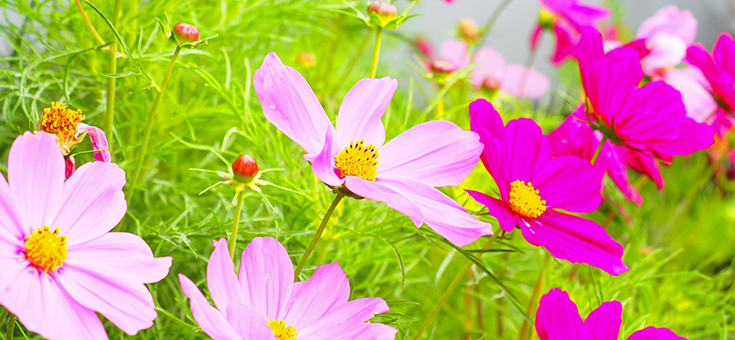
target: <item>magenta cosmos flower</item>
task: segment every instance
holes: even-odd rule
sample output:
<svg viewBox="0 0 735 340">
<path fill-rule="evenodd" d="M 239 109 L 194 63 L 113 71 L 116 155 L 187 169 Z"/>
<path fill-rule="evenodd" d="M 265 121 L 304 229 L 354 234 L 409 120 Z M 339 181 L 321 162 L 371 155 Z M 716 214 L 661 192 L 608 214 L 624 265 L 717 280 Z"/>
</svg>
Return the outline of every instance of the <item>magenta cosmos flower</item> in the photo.
<svg viewBox="0 0 735 340">
<path fill-rule="evenodd" d="M 581 319 L 576 304 L 569 297 L 568 293 L 557 288 L 553 288 L 541 298 L 535 320 L 535 327 L 540 340 L 617 340 L 622 322 L 622 304 L 618 301 L 608 301 L 603 303 L 588 315 L 585 321 Z M 687 340 L 678 336 L 672 331 L 665 328 L 648 327 L 637 331 L 630 335 L 626 340 Z"/>
<path fill-rule="evenodd" d="M 54 136 L 43 132 L 34 134 L 27 132 L 15 140 L 9 153 L 8 168 L 8 182 L 0 179 L 0 303 L 16 316 L 30 330 L 50 339 L 107 339 L 106 333 L 96 311 L 131 336 L 151 325 L 156 316 L 154 300 L 144 284 L 160 281 L 166 276 L 172 261 L 170 257 L 154 258 L 150 248 L 140 237 L 129 233 L 109 232 L 123 217 L 127 208 L 122 189 L 125 183 L 125 172 L 113 163 L 93 162 L 82 165 L 68 180 L 64 182 L 64 160 Z"/>
<path fill-rule="evenodd" d="M 546 76 L 533 69 L 517 64 L 506 64 L 504 57 L 491 47 L 483 47 L 477 51 L 474 58 L 474 62 L 479 64 L 472 70 L 469 81 L 477 88 L 486 88 L 490 90 L 498 90 L 512 95 L 516 97 L 522 97 L 537 98 L 544 94 L 547 90 L 550 82 Z"/>
<path fill-rule="evenodd" d="M 433 121 L 420 124 L 406 131 L 385 144 L 385 132 L 381 119 L 390 102 L 398 82 L 389 78 L 360 80 L 346 95 L 340 108 L 335 129 L 305 79 L 293 68 L 283 65 L 275 53 L 270 53 L 254 76 L 254 87 L 262 105 L 266 118 L 306 151 L 305 158 L 310 161 L 313 172 L 321 181 L 334 188 L 345 188 L 358 196 L 385 203 L 392 208 L 410 217 L 417 227 L 425 223 L 452 243 L 461 246 L 471 243 L 481 236 L 492 234 L 492 226 L 467 213 L 463 207 L 434 187 L 459 185 L 475 166 L 482 147 L 477 134 L 463 130 L 453 123 L 445 121 Z"/>
<path fill-rule="evenodd" d="M 337 262 L 320 266 L 308 281 L 294 283 L 294 267 L 286 250 L 275 238 L 253 238 L 241 256 L 239 278 L 235 272 L 233 262 L 229 255 L 226 239 L 214 242 L 215 249 L 211 255 L 207 267 L 207 282 L 210 295 L 216 306 L 212 306 L 193 282 L 183 274 L 179 274 L 182 290 L 191 301 L 191 308 L 194 318 L 205 333 L 216 340 L 256 339 L 261 340 L 359 340 L 394 340 L 397 330 L 384 324 L 367 322 L 376 314 L 388 312 L 389 308 L 382 298 L 364 298 L 348 301 L 350 294 L 350 283 Z"/>
<path fill-rule="evenodd" d="M 629 270 L 622 261 L 623 247 L 607 234 L 604 228 L 590 220 L 560 212 L 555 209 L 578 213 L 586 213 L 596 210 L 601 202 L 601 187 L 603 172 L 588 161 L 572 155 L 560 156 L 552 159 L 551 148 L 547 137 L 533 120 L 524 118 L 512 120 L 505 126 L 498 112 L 485 99 L 478 99 L 469 105 L 471 130 L 478 133 L 485 147 L 481 159 L 485 167 L 498 185 L 500 199 L 474 191 L 467 191 L 473 198 L 488 208 L 491 215 L 497 218 L 502 229 L 508 232 L 519 226 L 525 239 L 534 246 L 544 246 L 554 257 L 574 262 L 586 263 L 599 268 L 614 276 Z"/>
<path fill-rule="evenodd" d="M 672 156 L 689 154 L 707 148 L 713 144 L 713 130 L 708 125 L 699 123 L 688 117 L 679 91 L 662 81 L 653 81 L 639 89 L 638 85 L 644 77 L 639 60 L 639 55 L 635 50 L 623 47 L 604 54 L 601 35 L 597 30 L 585 29 L 579 44 L 579 65 L 583 86 L 589 101 L 590 119 L 615 144 L 624 145 L 650 156 L 654 156 L 669 162 Z"/>
<path fill-rule="evenodd" d="M 719 107 L 717 115 L 729 115 L 731 116 L 735 114 L 735 40 L 729 33 L 721 33 L 714 46 L 711 54 L 700 44 L 696 44 L 688 48 L 686 61 L 690 64 L 700 69 L 708 82 L 702 84 L 711 94 Z"/>
</svg>

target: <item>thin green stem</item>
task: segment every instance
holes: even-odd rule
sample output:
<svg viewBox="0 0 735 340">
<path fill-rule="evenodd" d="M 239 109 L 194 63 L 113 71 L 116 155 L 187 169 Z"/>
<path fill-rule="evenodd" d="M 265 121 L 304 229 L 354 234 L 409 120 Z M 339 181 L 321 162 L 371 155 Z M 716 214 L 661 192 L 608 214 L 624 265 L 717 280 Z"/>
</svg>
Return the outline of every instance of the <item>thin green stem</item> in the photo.
<svg viewBox="0 0 735 340">
<path fill-rule="evenodd" d="M 382 35 L 383 27 L 376 27 L 375 47 L 374 48 L 369 78 L 375 78 L 379 58 Z"/>
<path fill-rule="evenodd" d="M 149 114 L 140 149 L 137 155 L 137 159 L 135 165 L 132 180 L 129 182 L 130 186 L 125 194 L 128 201 L 128 206 L 132 206 L 134 195 L 142 170 L 150 138 L 151 133 L 155 119 L 156 113 L 167 86 L 170 77 L 174 68 L 177 59 L 181 51 L 181 47 L 177 46 L 169 64 L 161 84 L 160 90 L 154 100 L 151 110 Z"/>
<path fill-rule="evenodd" d="M 16 316 L 14 314 L 10 314 L 9 318 L 8 319 L 8 324 L 6 330 L 6 340 L 12 340 L 14 336 L 14 332 L 16 320 Z"/>
<path fill-rule="evenodd" d="M 471 261 L 468 262 L 455 277 L 453 281 L 447 287 L 445 291 L 430 313 L 424 321 L 419 329 L 413 339 L 418 340 L 423 333 L 424 333 L 445 303 L 451 294 L 467 274 L 474 263 Z M 481 249 L 486 251 L 496 239 L 499 234 L 494 233 Z M 477 254 L 477 258 L 479 258 L 485 253 L 481 252 Z"/>
<path fill-rule="evenodd" d="M 443 99 L 442 97 L 439 97 L 437 101 L 437 119 L 441 119 L 442 118 L 444 114 L 444 110 Z"/>
<path fill-rule="evenodd" d="M 591 160 L 592 165 L 594 165 L 601 152 L 602 149 L 608 139 L 607 136 L 603 136 L 603 137 L 594 154 Z"/>
<path fill-rule="evenodd" d="M 106 105 L 106 111 L 104 117 L 104 123 L 103 128 L 108 138 L 112 140 L 114 111 L 116 84 L 116 77 L 109 77 L 107 81 L 107 90 L 106 94 L 107 98 Z M 112 75 L 116 74 L 117 47 L 118 43 L 115 36 L 113 34 L 113 39 L 116 43 L 111 44 L 108 59 L 108 73 Z M 114 28 L 118 30 L 120 8 L 122 0 L 115 0 L 112 18 L 112 24 Z M 90 26 L 94 32 L 94 30 L 90 22 Z"/>
<path fill-rule="evenodd" d="M 546 279 L 546 276 L 551 259 L 550 253 L 546 252 L 544 258 L 544 262 L 538 279 L 529 303 L 526 314 L 531 317 L 540 298 L 541 293 L 544 291 Z M 520 335 L 519 340 L 526 340 L 529 327 L 529 323 L 524 321 L 524 323 Z"/>
<path fill-rule="evenodd" d="M 238 195 L 237 200 L 234 219 L 233 223 L 232 232 L 230 236 L 229 249 L 231 258 L 234 259 L 238 232 L 241 213 L 242 208 L 244 200 L 244 191 L 241 191 L 236 194 Z"/>
<path fill-rule="evenodd" d="M 93 34 L 95 38 L 100 45 L 104 45 L 105 44 L 104 40 L 100 37 L 84 10 L 80 0 L 75 0 L 76 5 L 82 16 L 85 22 Z"/>
<path fill-rule="evenodd" d="M 482 30 L 482 37 L 479 46 L 483 46 L 487 36 L 490 31 L 494 25 L 500 15 L 503 11 L 513 0 L 504 0 L 494 9 L 485 25 Z"/>
<path fill-rule="evenodd" d="M 295 279 L 298 279 L 299 276 L 304 267 L 309 256 L 315 247 L 319 240 L 325 228 L 327 223 L 336 207 L 341 200 L 344 196 L 338 193 L 337 195 L 328 209 L 323 218 L 312 240 L 303 254 L 295 270 Z"/>
</svg>

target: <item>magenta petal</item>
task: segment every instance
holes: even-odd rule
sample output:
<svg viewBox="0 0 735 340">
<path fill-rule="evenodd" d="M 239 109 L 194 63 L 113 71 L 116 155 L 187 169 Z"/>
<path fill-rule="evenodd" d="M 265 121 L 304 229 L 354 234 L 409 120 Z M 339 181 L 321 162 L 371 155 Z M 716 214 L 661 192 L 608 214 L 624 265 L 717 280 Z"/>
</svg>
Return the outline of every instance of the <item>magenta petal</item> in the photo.
<svg viewBox="0 0 735 340">
<path fill-rule="evenodd" d="M 327 313 L 310 325 L 298 330 L 299 338 L 310 339 L 334 339 L 339 337 L 346 333 L 350 333 L 364 326 L 366 321 L 370 320 L 374 315 L 387 312 L 389 308 L 384 299 L 377 298 L 363 298 L 350 301 L 334 307 Z"/>
<path fill-rule="evenodd" d="M 230 325 L 240 334 L 241 338 L 247 340 L 251 339 L 266 340 L 277 340 L 273 332 L 267 323 L 268 320 L 263 316 L 257 313 L 252 307 L 245 304 L 238 300 L 234 300 L 227 306 L 227 318 Z"/>
<path fill-rule="evenodd" d="M 717 82 L 719 75 L 713 59 L 705 48 L 700 44 L 697 43 L 688 47 L 687 52 L 686 61 L 690 64 L 700 69 L 703 74 L 710 83 L 713 88 L 717 86 Z"/>
<path fill-rule="evenodd" d="M 378 79 L 362 79 L 347 93 L 340 107 L 337 117 L 337 133 L 339 146 L 346 146 L 352 141 L 364 140 L 366 145 L 372 144 L 377 148 L 381 147 L 385 140 L 385 130 L 381 119 L 389 105 L 397 86 L 397 81 L 388 77 Z"/>
<path fill-rule="evenodd" d="M 207 267 L 207 282 L 210 294 L 217 308 L 227 314 L 227 308 L 231 301 L 238 301 L 242 298 L 232 258 L 230 257 L 227 242 L 223 237 L 219 240 L 214 242 L 215 249 L 210 256 Z"/>
<path fill-rule="evenodd" d="M 725 74 L 729 74 L 731 77 L 731 81 L 735 79 L 735 39 L 728 33 L 722 31 L 718 37 L 713 47 L 712 56 L 716 64 Z"/>
<path fill-rule="evenodd" d="M 265 118 L 291 139 L 298 144 L 309 154 L 317 154 L 322 148 L 322 141 L 327 130 L 334 130 L 333 126 L 311 88 L 301 74 L 291 67 L 284 65 L 275 53 L 268 53 L 261 67 L 255 71 L 253 81 L 255 91 L 260 101 Z"/>
<path fill-rule="evenodd" d="M 709 84 L 702 73 L 695 67 L 688 67 L 684 69 L 672 69 L 663 74 L 663 78 L 666 83 L 670 85 L 681 93 L 683 103 L 686 110 L 687 116 L 700 123 L 705 122 L 711 117 L 717 109 L 717 104 L 708 89 Z"/>
<path fill-rule="evenodd" d="M 621 146 L 614 146 L 617 153 L 621 156 L 625 163 L 633 169 L 641 173 L 646 175 L 657 184 L 660 191 L 664 188 L 664 182 L 658 162 L 654 158 Z"/>
<path fill-rule="evenodd" d="M 467 177 L 477 164 L 478 158 L 483 149 L 483 145 L 479 141 L 479 136 L 473 132 L 463 130 L 453 123 L 445 121 L 432 121 L 419 124 L 395 137 L 379 150 L 380 155 L 377 169 L 379 176 L 392 175 L 412 178 L 434 187 L 445 186 L 457 186 Z"/>
<path fill-rule="evenodd" d="M 108 141 L 106 136 L 103 130 L 93 126 L 88 125 L 80 122 L 77 126 L 79 134 L 87 133 L 90 138 L 92 145 L 94 150 L 100 150 L 102 151 L 94 152 L 94 156 L 96 160 L 109 163 L 111 162 L 111 158 Z"/>
<path fill-rule="evenodd" d="M 301 282 L 296 282 L 290 300 L 284 319 L 292 326 L 299 330 L 306 328 L 310 325 L 316 323 L 324 315 L 334 308 L 348 301 L 350 294 L 350 286 L 348 278 L 337 262 L 332 263 L 319 266 L 311 277 L 307 281 Z"/>
<path fill-rule="evenodd" d="M 211 306 L 205 297 L 193 282 L 183 274 L 179 274 L 179 278 L 182 289 L 184 293 L 190 300 L 192 314 L 195 320 L 205 333 L 214 339 L 219 340 L 241 340 L 241 337 L 229 323 L 222 312 Z"/>
<path fill-rule="evenodd" d="M 503 201 L 482 193 L 470 190 L 465 190 L 471 197 L 488 208 L 490 215 L 497 219 L 501 228 L 506 232 L 512 231 L 518 224 L 517 214 L 511 210 L 508 204 Z"/>
<path fill-rule="evenodd" d="M 538 98 L 546 92 L 549 86 L 549 81 L 547 77 L 539 72 L 531 68 L 528 68 L 522 65 L 510 64 L 506 66 L 504 77 L 502 78 L 500 90 L 517 97 Z"/>
<path fill-rule="evenodd" d="M 359 177 L 351 176 L 346 176 L 346 186 L 349 190 L 362 197 L 379 202 L 383 202 L 390 207 L 407 216 L 412 220 L 416 227 L 420 227 L 424 221 L 424 217 L 422 211 L 416 203 L 410 198 L 403 193 L 385 184 L 380 176 L 374 181 L 368 181 Z"/>
<path fill-rule="evenodd" d="M 548 210 L 536 219 L 520 218 L 520 225 L 524 238 L 533 245 L 545 247 L 554 257 L 576 263 L 585 263 L 603 270 L 612 275 L 618 275 L 629 270 L 622 260 L 623 247 L 607 234 L 606 230 L 596 223 L 587 219 L 550 210 Z"/>
<path fill-rule="evenodd" d="M 626 340 L 687 340 L 686 338 L 678 336 L 672 331 L 665 328 L 647 327 L 647 328 L 637 331 L 632 334 Z"/>
<path fill-rule="evenodd" d="M 490 103 L 483 99 L 477 99 L 470 104 L 469 109 L 471 130 L 480 136 L 480 142 L 484 144 L 484 148 L 480 158 L 486 168 L 497 184 L 502 198 L 507 201 L 507 195 L 510 189 L 510 184 L 502 155 L 502 148 L 501 140 L 505 141 L 505 128 L 502 120 L 499 114 Z"/>
<path fill-rule="evenodd" d="M 137 235 L 123 232 L 111 232 L 84 243 L 76 245 L 68 249 L 68 259 L 78 263 L 89 263 L 118 270 L 137 282 L 144 283 L 158 282 L 167 276 L 172 263 L 172 257 L 153 257 L 153 253 L 147 243 Z"/>
<path fill-rule="evenodd" d="M 244 304 L 250 305 L 261 315 L 271 320 L 282 319 L 294 285 L 294 269 L 293 264 L 286 250 L 281 243 L 271 237 L 255 237 L 242 254 L 239 275 L 239 280 Z"/>
<path fill-rule="evenodd" d="M 85 242 L 100 236 L 114 228 L 126 212 L 127 206 L 122 189 L 126 182 L 125 173 L 117 164 L 98 162 L 92 162 L 82 165 L 63 186 L 63 191 L 60 197 L 64 207 L 49 226 L 58 227 L 61 233 L 68 236 L 68 245 L 73 245 Z"/>
<path fill-rule="evenodd" d="M 344 180 L 339 178 L 335 172 L 335 159 L 332 153 L 334 138 L 334 132 L 330 129 L 326 134 L 325 142 L 320 152 L 312 159 L 311 168 L 315 175 L 323 182 L 331 186 L 338 186 L 345 182 Z"/>
<path fill-rule="evenodd" d="M 569 57 L 574 57 L 578 58 L 577 53 L 578 36 L 574 29 L 564 22 L 562 21 L 558 21 L 554 23 L 553 30 L 556 37 L 556 42 L 554 55 L 552 57 L 552 62 L 559 67 L 563 61 Z"/>
<path fill-rule="evenodd" d="M 66 158 L 65 163 L 65 176 L 66 178 L 70 178 L 73 174 L 75 172 L 76 162 L 74 156 L 70 156 Z"/>
<path fill-rule="evenodd" d="M 625 196 L 628 199 L 637 205 L 641 205 L 643 202 L 641 195 L 638 191 L 629 181 L 626 164 L 621 156 L 617 151 L 617 147 L 608 141 L 603 148 L 597 161 L 607 172 L 610 177 Z"/>
<path fill-rule="evenodd" d="M 8 158 L 8 183 L 15 199 L 17 209 L 24 224 L 22 235 L 29 235 L 31 231 L 46 225 L 56 227 L 51 222 L 60 209 L 62 191 L 64 184 L 65 165 L 64 158 L 54 136 L 43 132 L 36 133 L 26 132 L 21 136 L 17 137 L 10 150 Z"/>
<path fill-rule="evenodd" d="M 538 190 L 541 198 L 546 201 L 547 208 L 558 208 L 572 212 L 584 213 L 596 210 L 602 201 L 601 192 L 603 169 L 599 167 L 593 167 L 589 161 L 572 155 L 563 155 L 555 158 L 548 162 L 541 171 L 535 174 L 530 183 Z"/>
<path fill-rule="evenodd" d="M 540 340 L 587 340 L 584 335 L 584 329 L 583 322 L 579 314 L 576 304 L 570 300 L 568 293 L 557 288 L 552 288 L 548 293 L 541 297 L 535 319 L 535 327 Z"/>
<path fill-rule="evenodd" d="M 549 141 L 535 121 L 527 118 L 519 118 L 519 119 L 508 122 L 505 132 L 505 141 L 503 145 L 501 165 L 505 167 L 507 179 L 509 183 L 517 180 L 528 181 L 532 180 L 533 176 L 543 168 L 551 158 L 551 150 Z"/>
<path fill-rule="evenodd" d="M 602 340 L 617 340 L 622 322 L 622 304 L 618 301 L 609 301 L 603 303 L 591 313 L 589 315 L 585 321 L 584 326 L 587 339 Z"/>
</svg>

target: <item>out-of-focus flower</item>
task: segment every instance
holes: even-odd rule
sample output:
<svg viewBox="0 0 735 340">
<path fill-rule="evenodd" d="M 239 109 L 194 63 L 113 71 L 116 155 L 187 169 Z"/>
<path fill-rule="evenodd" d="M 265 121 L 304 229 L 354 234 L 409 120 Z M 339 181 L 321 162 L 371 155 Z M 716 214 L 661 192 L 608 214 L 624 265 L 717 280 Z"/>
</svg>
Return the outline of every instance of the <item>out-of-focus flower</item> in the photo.
<svg viewBox="0 0 735 340">
<path fill-rule="evenodd" d="M 210 295 L 216 306 L 212 306 L 193 282 L 183 274 L 178 274 L 183 292 L 189 298 L 193 317 L 205 333 L 216 340 L 243 339 L 273 340 L 318 339 L 365 339 L 386 340 L 395 338 L 397 330 L 384 324 L 368 322 L 374 315 L 387 312 L 390 308 L 382 298 L 363 298 L 349 301 L 350 291 L 349 281 L 337 262 L 319 266 L 309 280 L 294 283 L 293 265 L 286 249 L 276 240 L 270 237 L 262 238 L 253 239 L 242 254 L 238 278 L 224 238 L 214 242 L 215 248 L 210 257 L 207 267 L 207 282 Z"/>
<path fill-rule="evenodd" d="M 481 37 L 481 33 L 475 21 L 471 18 L 464 18 L 459 21 L 457 29 L 458 34 L 460 38 L 469 44 L 473 44 L 475 42 Z"/>
<path fill-rule="evenodd" d="M 722 110 L 721 115 L 729 115 L 731 116 L 735 114 L 735 40 L 729 33 L 721 33 L 714 46 L 711 54 L 700 44 L 695 44 L 687 49 L 687 54 L 686 61 L 690 64 L 700 69 L 707 81 L 704 85 L 707 90 L 711 93 L 720 110 Z"/>
<path fill-rule="evenodd" d="M 581 262 L 597 267 L 613 275 L 628 271 L 628 267 L 622 262 L 623 247 L 607 234 L 604 228 L 590 220 L 560 212 L 555 209 L 578 213 L 585 213 L 595 211 L 601 203 L 601 190 L 603 171 L 592 166 L 589 161 L 570 155 L 553 158 L 548 138 L 533 120 L 523 118 L 512 120 L 504 126 L 501 117 L 491 104 L 483 99 L 478 99 L 469 105 L 471 130 L 477 133 L 485 147 L 480 159 L 497 184 L 500 195 L 500 199 L 475 191 L 467 191 L 473 198 L 488 208 L 491 215 L 497 218 L 502 230 L 509 232 L 519 225 L 524 238 L 532 245 L 545 247 L 554 257 L 576 263 Z"/>
<path fill-rule="evenodd" d="M 657 73 L 661 73 L 679 64 L 686 55 L 687 47 L 693 43 L 696 35 L 697 27 L 697 21 L 689 10 L 680 10 L 675 6 L 671 5 L 661 9 L 648 19 L 641 24 L 636 35 L 636 39 L 645 39 L 647 45 L 651 52 L 650 54 L 642 59 L 644 73 L 649 76 Z"/>
<path fill-rule="evenodd" d="M 438 57 L 435 57 L 428 61 L 425 66 L 430 73 L 428 79 L 434 80 L 439 84 L 444 84 L 453 73 L 469 66 L 470 64 L 470 56 L 468 52 L 468 47 L 467 42 L 460 40 L 447 39 L 441 43 Z"/>
<path fill-rule="evenodd" d="M 381 119 L 390 102 L 398 82 L 388 77 L 377 79 L 362 79 L 345 96 L 337 116 L 337 128 L 334 127 L 305 79 L 294 69 L 283 64 L 275 53 L 269 53 L 254 77 L 254 86 L 267 119 L 306 151 L 305 159 L 311 163 L 312 170 L 321 181 L 345 195 L 354 195 L 382 202 L 411 218 L 417 228 L 425 223 L 452 243 L 462 246 L 472 242 L 481 236 L 492 234 L 491 226 L 466 212 L 463 207 L 434 187 L 459 185 L 474 168 L 482 148 L 475 133 L 463 130 L 453 123 L 445 121 L 432 121 L 417 125 L 385 144 L 385 131 Z"/>
<path fill-rule="evenodd" d="M 314 66 L 316 62 L 315 55 L 312 53 L 306 52 L 302 52 L 297 56 L 297 61 L 302 65 L 308 68 Z"/>
<path fill-rule="evenodd" d="M 541 297 L 535 320 L 535 327 L 540 340 L 574 339 L 579 340 L 617 340 L 622 323 L 622 304 L 618 301 L 608 301 L 603 303 L 589 314 L 586 320 L 582 320 L 576 305 L 569 297 L 568 293 L 557 288 L 552 288 L 548 293 Z M 678 336 L 672 331 L 665 328 L 648 327 L 634 332 L 626 340 L 687 340 Z"/>
<path fill-rule="evenodd" d="M 411 1 L 411 4 L 403 12 L 399 14 L 395 6 L 389 2 L 379 1 L 374 1 L 369 4 L 367 8 L 367 15 L 356 8 L 348 4 L 348 6 L 353 12 L 339 10 L 340 12 L 358 19 L 369 27 L 385 28 L 386 29 L 393 30 L 403 25 L 408 19 L 417 15 L 408 15 L 408 13 L 417 1 Z"/>
<path fill-rule="evenodd" d="M 492 48 L 488 47 L 483 47 L 477 51 L 474 58 L 474 62 L 479 64 L 471 72 L 469 80 L 477 89 L 484 88 L 492 91 L 499 90 L 517 97 L 522 97 L 537 98 L 544 94 L 548 88 L 549 82 L 547 77 L 533 69 L 517 64 L 506 64 L 502 55 Z"/>
<path fill-rule="evenodd" d="M 431 42 L 427 39 L 423 37 L 418 37 L 414 39 L 414 44 L 417 49 L 426 57 L 430 59 L 434 56 L 434 51 Z"/>
<path fill-rule="evenodd" d="M 54 136 L 64 157 L 66 157 L 65 175 L 68 178 L 74 173 L 76 161 L 73 156 L 70 155 L 80 142 L 82 142 L 85 136 L 89 136 L 94 150 L 99 150 L 94 153 L 94 158 L 98 161 L 110 163 L 111 159 L 108 142 L 104 131 L 96 127 L 81 123 L 85 118 L 80 109 L 76 110 L 67 109 L 66 104 L 58 102 L 52 102 L 52 107 L 44 109 L 43 114 L 38 125 L 38 130 L 48 133 Z"/>
<path fill-rule="evenodd" d="M 686 112 L 680 92 L 662 81 L 651 82 L 639 89 L 638 85 L 644 77 L 639 60 L 639 54 L 634 50 L 627 48 L 620 48 L 604 54 L 601 34 L 595 30 L 587 28 L 583 31 L 579 46 L 578 60 L 582 81 L 589 104 L 589 123 L 601 132 L 615 144 L 624 145 L 650 156 L 654 156 L 669 162 L 672 156 L 689 154 L 710 147 L 713 142 L 713 130 L 705 124 L 701 124 L 686 116 Z"/>
<path fill-rule="evenodd" d="M 113 163 L 93 162 L 82 165 L 68 180 L 64 181 L 64 158 L 53 135 L 42 132 L 34 133 L 27 132 L 15 140 L 10 150 L 8 162 L 8 183 L 0 174 L 0 241 L 3 245 L 0 265 L 0 303 L 16 316 L 30 330 L 50 339 L 108 339 L 103 325 L 95 313 L 99 313 L 129 335 L 151 326 L 156 316 L 154 301 L 145 284 L 159 281 L 166 276 L 173 260 L 169 257 L 154 258 L 151 249 L 140 237 L 129 233 L 109 232 L 123 217 L 127 208 L 122 188 L 125 184 L 125 172 Z"/>
</svg>

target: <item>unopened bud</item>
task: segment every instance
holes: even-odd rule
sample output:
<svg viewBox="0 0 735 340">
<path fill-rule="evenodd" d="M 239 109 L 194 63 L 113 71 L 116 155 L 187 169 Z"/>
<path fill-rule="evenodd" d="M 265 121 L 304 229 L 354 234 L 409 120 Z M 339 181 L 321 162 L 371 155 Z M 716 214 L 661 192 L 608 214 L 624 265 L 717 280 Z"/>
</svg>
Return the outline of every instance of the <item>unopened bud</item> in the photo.
<svg viewBox="0 0 735 340">
<path fill-rule="evenodd" d="M 372 3 L 368 6 L 368 14 L 370 17 L 374 13 L 380 18 L 382 25 L 385 25 L 391 21 L 397 18 L 398 13 L 396 7 L 389 3 L 381 1 L 377 1 Z"/>
<path fill-rule="evenodd" d="M 248 155 L 240 155 L 232 165 L 233 174 L 235 179 L 239 182 L 250 183 L 257 176 L 259 169 L 256 160 L 252 157 Z"/>
<path fill-rule="evenodd" d="M 476 23 L 473 19 L 469 18 L 465 18 L 460 20 L 458 26 L 458 30 L 460 38 L 468 42 L 468 43 L 472 43 L 476 41 L 480 36 L 480 31 Z"/>
<path fill-rule="evenodd" d="M 448 61 L 444 60 L 435 60 L 431 62 L 430 66 L 432 74 L 432 78 L 439 84 L 443 84 L 447 82 L 449 76 L 456 70 L 456 66 L 452 63 Z"/>
<path fill-rule="evenodd" d="M 181 22 L 176 24 L 173 28 L 173 32 L 176 36 L 177 42 L 182 43 L 191 43 L 195 42 L 199 40 L 199 33 L 197 28 L 190 24 Z"/>
<path fill-rule="evenodd" d="M 539 16 L 539 23 L 543 28 L 548 30 L 552 30 L 555 22 L 556 18 L 553 13 L 546 9 L 542 8 L 540 11 Z"/>
<path fill-rule="evenodd" d="M 497 80 L 493 78 L 486 78 L 483 82 L 482 86 L 489 90 L 498 90 L 500 86 L 500 82 Z"/>
<path fill-rule="evenodd" d="M 430 41 L 427 39 L 423 37 L 417 37 L 414 41 L 415 46 L 426 56 L 431 57 L 433 56 L 433 49 Z"/>
<path fill-rule="evenodd" d="M 301 64 L 306 67 L 310 67 L 314 66 L 315 62 L 315 55 L 312 53 L 305 52 L 301 52 L 297 57 L 297 61 Z"/>
</svg>

